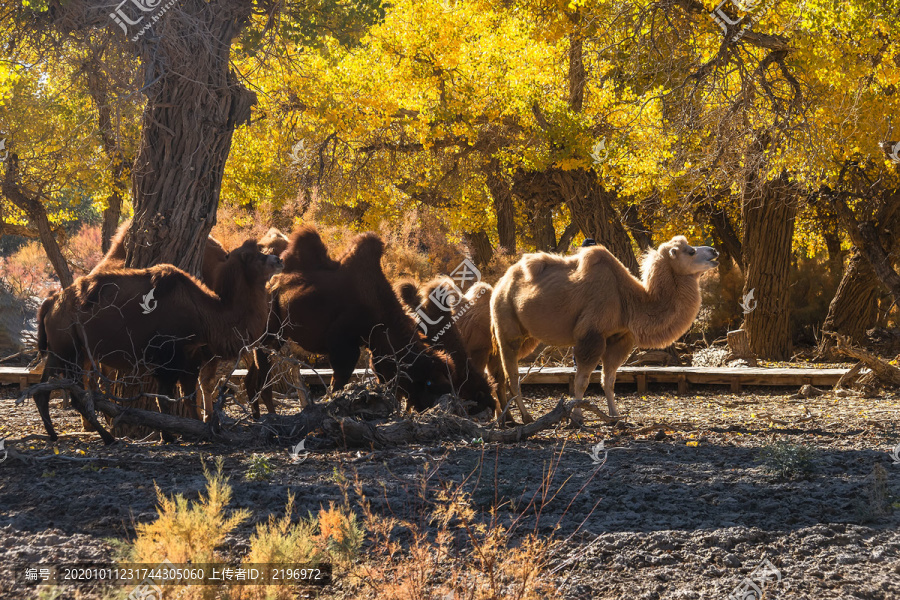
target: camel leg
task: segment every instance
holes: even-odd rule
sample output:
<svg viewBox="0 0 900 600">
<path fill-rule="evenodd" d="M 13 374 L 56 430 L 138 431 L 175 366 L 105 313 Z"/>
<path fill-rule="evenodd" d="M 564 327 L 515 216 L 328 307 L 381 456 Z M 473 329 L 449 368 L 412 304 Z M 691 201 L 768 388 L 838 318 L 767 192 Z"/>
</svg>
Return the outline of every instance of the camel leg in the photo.
<svg viewBox="0 0 900 600">
<path fill-rule="evenodd" d="M 501 331 L 494 329 L 495 339 L 499 348 L 499 353 L 502 364 L 504 374 L 523 419 L 523 423 L 532 423 L 533 419 L 524 404 L 521 394 L 518 369 L 518 359 L 521 347 L 525 341 L 524 337 L 520 335 L 513 337 L 505 337 Z M 500 389 L 498 386 L 498 393 Z"/>
<path fill-rule="evenodd" d="M 486 371 L 490 379 L 494 382 L 495 386 L 496 399 L 495 406 L 495 414 L 498 419 L 506 408 L 508 401 L 506 386 L 506 382 L 501 361 L 499 355 L 491 353 L 485 361 L 486 367 Z"/>
<path fill-rule="evenodd" d="M 71 394 L 72 404 L 81 415 L 83 422 L 87 421 L 94 431 L 97 431 L 107 446 L 116 442 L 115 437 L 112 435 L 101 426 L 93 409 L 93 400 L 90 394 L 92 393 L 90 389 L 86 389 L 85 394 L 86 402 L 75 393 Z M 85 363 L 80 357 L 81 352 L 76 352 L 76 359 L 66 368 L 66 377 L 78 382 L 79 376 L 83 379 L 86 372 L 84 368 Z"/>
<path fill-rule="evenodd" d="M 100 435 L 106 445 L 112 444 L 116 441 L 114 436 L 113 436 L 101 426 L 93 410 L 89 410 L 83 401 L 74 394 L 72 394 L 72 403 L 82 416 Z M 86 394 L 90 394 L 91 392 L 87 390 Z"/>
<path fill-rule="evenodd" d="M 275 414 L 272 386 L 268 379 L 271 368 L 267 351 L 256 347 L 252 353 L 248 366 L 248 373 L 245 379 L 245 386 L 248 396 L 252 415 L 255 420 L 260 418 L 259 402 L 261 398 L 266 407 L 269 414 Z"/>
<path fill-rule="evenodd" d="M 97 378 L 91 371 L 91 367 L 88 361 L 84 361 L 84 366 L 82 379 L 83 381 L 83 388 L 87 391 L 98 391 Z M 93 432 L 94 430 L 88 419 L 81 415 L 82 427 L 83 432 Z M 67 400 L 70 404 L 69 396 L 69 392 L 65 392 Z"/>
<path fill-rule="evenodd" d="M 209 422 L 212 418 L 214 406 L 217 380 L 216 374 L 219 360 L 211 360 L 202 367 L 199 374 L 199 379 L 204 408 L 204 422 Z"/>
<path fill-rule="evenodd" d="M 198 396 L 198 376 L 187 375 L 179 379 L 184 400 L 188 415 L 192 419 L 197 420 L 201 420 L 200 409 L 200 404 L 201 400 Z"/>
<path fill-rule="evenodd" d="M 165 396 L 165 398 L 161 397 L 157 397 L 157 405 L 161 414 L 172 415 L 172 401 L 176 396 L 175 391 L 177 379 L 173 379 L 169 376 L 161 377 L 157 376 L 157 388 L 158 396 Z M 176 441 L 176 436 L 167 432 L 161 432 L 162 440 L 166 443 L 172 443 Z"/>
<path fill-rule="evenodd" d="M 606 340 L 606 348 L 602 355 L 603 371 L 603 389 L 607 400 L 610 417 L 620 417 L 614 398 L 614 388 L 617 370 L 625 361 L 631 353 L 634 347 L 634 338 L 629 332 L 611 337 Z"/>
<path fill-rule="evenodd" d="M 606 340 L 599 332 L 591 331 L 579 336 L 574 347 L 574 356 L 576 364 L 576 373 L 574 383 L 574 398 L 579 401 L 583 399 L 590 381 L 590 375 L 599 363 L 606 348 Z M 573 424 L 578 425 L 583 424 L 583 415 L 581 407 L 574 408 L 570 417 Z"/>
<path fill-rule="evenodd" d="M 40 391 L 33 394 L 35 403 L 44 425 L 47 433 L 50 440 L 55 442 L 58 438 L 51 421 L 49 409 L 51 391 Z M 50 353 L 47 358 L 41 380 L 41 384 L 49 381 L 51 377 L 55 376 L 64 370 L 62 361 L 57 355 Z"/>
<path fill-rule="evenodd" d="M 360 347 L 356 345 L 336 345 L 329 350 L 329 360 L 333 369 L 332 386 L 332 393 L 335 393 L 345 387 L 349 382 L 352 376 L 353 371 L 360 357 Z"/>
</svg>

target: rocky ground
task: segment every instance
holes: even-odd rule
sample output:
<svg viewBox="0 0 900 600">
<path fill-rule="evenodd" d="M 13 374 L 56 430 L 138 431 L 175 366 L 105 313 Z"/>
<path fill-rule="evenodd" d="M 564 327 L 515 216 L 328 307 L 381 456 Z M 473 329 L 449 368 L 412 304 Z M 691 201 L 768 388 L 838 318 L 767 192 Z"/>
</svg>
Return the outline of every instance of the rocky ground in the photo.
<svg viewBox="0 0 900 600">
<path fill-rule="evenodd" d="M 478 510 L 499 506 L 501 517 L 519 533 L 534 531 L 558 540 L 549 577 L 565 599 L 727 598 L 747 578 L 761 580 L 759 565 L 767 558 L 773 567 L 763 598 L 900 598 L 900 468 L 890 453 L 900 442 L 900 397 L 890 394 L 875 398 L 788 398 L 797 390 L 749 391 L 734 396 L 717 388 L 679 397 L 661 388 L 641 397 L 623 387 L 618 397 L 627 425 L 597 425 L 577 431 L 560 426 L 518 444 L 500 445 L 460 439 L 435 440 L 429 445 L 354 451 L 324 447 L 310 438 L 308 460 L 296 464 L 283 447 L 238 448 L 206 443 L 123 442 L 105 448 L 95 434 L 82 434 L 76 413 L 52 409 L 61 438 L 55 446 L 44 441 L 42 424 L 32 401 L 16 408 L 11 387 L 0 401 L 0 435 L 19 456 L 0 462 L 0 598 L 108 598 L 122 590 L 37 590 L 23 586 L 22 565 L 115 559 L 137 523 L 155 519 L 155 489 L 196 498 L 204 486 L 201 460 L 221 456 L 234 489 L 233 506 L 251 509 L 254 519 L 240 528 L 225 551 L 236 558 L 245 552 L 253 525 L 283 511 L 289 491 L 295 494 L 298 515 L 342 499 L 337 472 L 359 480 L 376 511 L 407 517 L 423 510 L 418 493 L 425 473 L 432 489 L 447 483 L 465 486 Z M 564 388 L 527 388 L 535 414 L 549 411 L 565 392 Z M 266 482 L 245 479 L 254 455 L 264 455 L 275 470 Z M 796 445 L 775 458 L 764 458 L 778 440 Z M 607 461 L 597 465 L 590 452 L 602 440 Z M 333 596 L 348 595 L 338 584 L 323 593 Z"/>
</svg>

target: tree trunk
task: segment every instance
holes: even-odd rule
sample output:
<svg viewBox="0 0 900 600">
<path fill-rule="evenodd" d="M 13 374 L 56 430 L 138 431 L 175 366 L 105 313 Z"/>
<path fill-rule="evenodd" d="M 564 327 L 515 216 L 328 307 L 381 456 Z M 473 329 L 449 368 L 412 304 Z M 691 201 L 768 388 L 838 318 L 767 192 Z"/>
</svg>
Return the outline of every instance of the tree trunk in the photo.
<svg viewBox="0 0 900 600">
<path fill-rule="evenodd" d="M 495 158 L 485 169 L 486 184 L 492 197 L 493 207 L 496 217 L 500 251 L 509 254 L 516 254 L 516 246 L 515 202 L 509 184 L 499 172 L 499 163 Z"/>
<path fill-rule="evenodd" d="M 121 214 L 122 202 L 122 197 L 118 192 L 114 192 L 107 200 L 107 207 L 103 213 L 103 220 L 101 233 L 102 237 L 102 251 L 105 256 L 110 248 L 112 239 L 118 227 Z"/>
<path fill-rule="evenodd" d="M 878 279 L 890 292 L 896 305 L 900 306 L 900 275 L 894 270 L 890 256 L 882 244 L 881 237 L 875 224 L 871 221 L 858 222 L 842 197 L 832 196 L 834 206 L 846 228 L 853 244 L 867 260 Z"/>
<path fill-rule="evenodd" d="M 844 253 L 841 248 L 841 240 L 836 231 L 824 231 L 822 234 L 825 242 L 828 255 L 828 268 L 835 280 L 839 279 L 842 274 Z M 837 223 L 833 226 L 837 229 Z"/>
<path fill-rule="evenodd" d="M 480 267 L 489 263 L 493 257 L 494 252 L 488 235 L 484 230 L 477 230 L 479 231 L 466 233 L 465 238 L 473 254 L 473 259 L 476 265 Z"/>
<path fill-rule="evenodd" d="M 99 56 L 95 56 L 92 60 L 86 62 L 82 68 L 88 91 L 96 106 L 98 117 L 98 127 L 104 151 L 112 164 L 114 190 L 107 200 L 107 206 L 103 213 L 103 221 L 101 229 L 101 245 L 103 253 L 107 253 L 111 245 L 111 240 L 117 230 L 122 209 L 123 197 L 126 193 L 124 177 L 129 167 L 134 161 L 133 157 L 126 157 L 120 144 L 120 137 L 117 133 L 112 112 L 113 105 L 109 98 L 107 76 L 103 69 Z"/>
<path fill-rule="evenodd" d="M 570 209 L 573 219 L 585 236 L 593 238 L 598 243 L 603 245 L 635 275 L 639 275 L 639 266 L 627 234 L 619 216 L 612 204 L 615 194 L 607 191 L 599 184 L 593 171 L 559 171 L 553 174 Z"/>
<path fill-rule="evenodd" d="M 541 172 L 518 172 L 514 178 L 513 191 L 528 206 L 543 206 L 552 208 L 564 203 L 569 207 L 573 222 L 586 237 L 590 237 L 602 244 L 636 276 L 640 271 L 628 236 L 618 214 L 611 204 L 614 194 L 605 190 L 598 182 L 595 171 L 582 169 L 568 170 L 552 168 Z"/>
<path fill-rule="evenodd" d="M 871 266 L 858 249 L 854 247 L 834 297 L 830 304 L 823 326 L 823 331 L 831 331 L 848 336 L 854 343 L 863 342 L 866 329 L 875 325 L 878 314 L 878 298 L 882 289 Z"/>
<path fill-rule="evenodd" d="M 257 96 L 239 84 L 229 67 L 231 42 L 250 17 L 253 2 L 208 3 L 200 0 L 185 0 L 172 18 L 166 18 L 167 35 L 146 35 L 139 40 L 143 68 L 149 85 L 144 89 L 147 101 L 142 120 L 141 141 L 132 174 L 135 220 L 126 238 L 126 266 L 145 267 L 159 263 L 170 263 L 199 276 L 206 240 L 215 221 L 221 183 L 235 127 L 248 121 Z"/>
<path fill-rule="evenodd" d="M 551 252 L 555 251 L 557 242 L 552 217 L 552 211 L 544 206 L 533 211 L 531 223 L 531 232 L 536 251 Z"/>
<path fill-rule="evenodd" d="M 574 237 L 579 231 L 578 227 L 574 223 L 570 223 L 566 227 L 560 237 L 555 250 L 558 253 L 563 254 L 567 253 Z"/>
<path fill-rule="evenodd" d="M 743 328 L 750 336 L 751 350 L 761 358 L 777 360 L 786 360 L 790 358 L 792 345 L 789 298 L 790 285 L 789 278 L 792 240 L 796 211 L 795 192 L 783 174 L 779 179 L 763 183 L 759 188 L 747 190 L 742 205 L 742 219 L 744 223 L 744 233 L 742 244 L 745 279 L 744 290 L 745 298 L 752 290 L 757 304 L 755 309 L 745 315 Z"/>
<path fill-rule="evenodd" d="M 622 215 L 624 224 L 626 225 L 632 237 L 642 252 L 645 252 L 653 246 L 652 241 L 651 232 L 640 218 L 638 205 L 631 204 L 627 207 Z"/>
<path fill-rule="evenodd" d="M 743 269 L 742 259 L 743 251 L 740 239 L 725 209 L 714 204 L 715 200 L 700 202 L 695 209 L 695 215 L 710 226 L 717 248 L 723 256 L 720 262 L 720 276 L 730 269 L 729 260 L 733 260 L 739 268 Z"/>
<path fill-rule="evenodd" d="M 586 83 L 586 72 L 583 57 L 583 39 L 580 31 L 576 31 L 570 34 L 568 56 L 568 104 L 572 111 L 577 112 L 581 112 L 584 100 L 584 91 Z M 570 19 L 574 24 L 580 22 L 580 15 L 577 11 L 569 15 Z"/>
<path fill-rule="evenodd" d="M 51 264 L 59 279 L 62 287 L 67 287 L 73 283 L 73 276 L 63 255 L 56 237 L 50 225 L 45 206 L 38 195 L 20 184 L 18 158 L 17 154 L 9 153 L 6 162 L 6 170 L 2 184 L 2 192 L 10 201 L 25 213 L 37 230 L 39 238 Z"/>
</svg>

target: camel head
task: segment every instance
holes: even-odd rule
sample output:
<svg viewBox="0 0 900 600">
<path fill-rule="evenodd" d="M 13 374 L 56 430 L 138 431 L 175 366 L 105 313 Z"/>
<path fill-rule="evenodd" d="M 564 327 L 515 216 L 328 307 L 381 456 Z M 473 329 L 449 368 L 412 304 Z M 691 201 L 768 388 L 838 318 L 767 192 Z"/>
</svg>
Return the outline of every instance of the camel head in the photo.
<svg viewBox="0 0 900 600">
<path fill-rule="evenodd" d="M 260 249 L 263 253 L 279 256 L 285 251 L 289 243 L 288 237 L 276 227 L 271 227 L 268 231 L 258 242 Z"/>
<path fill-rule="evenodd" d="M 676 236 L 669 241 L 659 246 L 657 251 L 660 258 L 668 262 L 673 272 L 678 275 L 698 275 L 718 266 L 717 260 L 719 253 L 714 248 L 707 246 L 691 247 L 684 236 Z"/>
<path fill-rule="evenodd" d="M 258 285 L 262 287 L 274 275 L 283 271 L 283 262 L 277 255 L 267 254 L 261 251 L 256 240 L 246 240 L 241 246 L 228 253 L 223 269 L 231 268 L 242 274 L 249 284 L 254 286 Z"/>
</svg>

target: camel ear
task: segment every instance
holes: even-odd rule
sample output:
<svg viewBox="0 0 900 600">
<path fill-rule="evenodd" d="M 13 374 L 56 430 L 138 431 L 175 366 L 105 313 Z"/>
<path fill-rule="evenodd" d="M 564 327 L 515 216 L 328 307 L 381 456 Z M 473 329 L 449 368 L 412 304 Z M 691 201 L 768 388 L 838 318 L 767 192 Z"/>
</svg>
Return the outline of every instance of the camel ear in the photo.
<svg viewBox="0 0 900 600">
<path fill-rule="evenodd" d="M 675 259 L 677 255 L 677 247 L 671 247 L 668 252 L 669 256 L 671 259 Z"/>
</svg>

